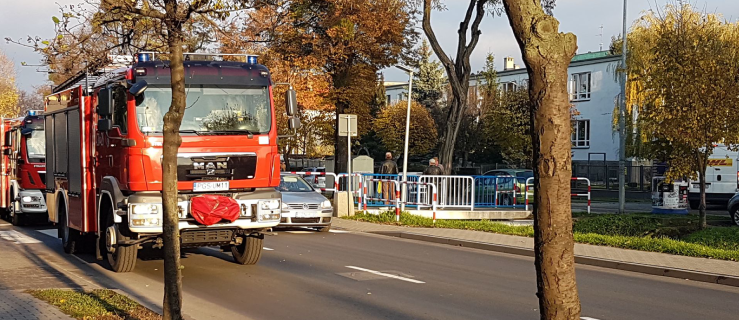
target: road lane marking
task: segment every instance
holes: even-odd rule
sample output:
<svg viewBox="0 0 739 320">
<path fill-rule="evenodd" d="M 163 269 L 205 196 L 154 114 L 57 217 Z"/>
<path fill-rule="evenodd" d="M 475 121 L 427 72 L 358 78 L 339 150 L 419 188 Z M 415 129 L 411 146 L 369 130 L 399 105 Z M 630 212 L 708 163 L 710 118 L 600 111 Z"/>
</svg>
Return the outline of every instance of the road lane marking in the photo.
<svg viewBox="0 0 739 320">
<path fill-rule="evenodd" d="M 353 266 L 345 266 L 348 268 L 366 272 L 381 276 L 385 276 L 386 277 L 418 284 L 424 284 L 425 282 L 418 280 L 408 278 L 395 275 L 381 272 L 364 268 Z"/>
<path fill-rule="evenodd" d="M 342 230 L 340 230 L 330 229 L 329 232 L 334 233 L 350 233 L 350 231 Z"/>
<path fill-rule="evenodd" d="M 58 230 L 56 229 L 47 229 L 43 230 L 35 230 L 38 232 L 43 234 L 54 238 L 58 238 Z"/>
<path fill-rule="evenodd" d="M 263 250 L 270 251 L 274 251 L 274 249 L 266 247 L 263 247 Z"/>
<path fill-rule="evenodd" d="M 600 319 L 589 317 L 582 317 L 579 319 L 584 320 L 598 320 Z"/>
<path fill-rule="evenodd" d="M 299 234 L 311 234 L 316 232 L 313 231 L 285 231 L 286 233 Z"/>
<path fill-rule="evenodd" d="M 0 238 L 9 241 L 13 242 L 17 244 L 24 244 L 41 243 L 41 241 L 14 230 L 8 231 L 0 231 Z"/>
</svg>

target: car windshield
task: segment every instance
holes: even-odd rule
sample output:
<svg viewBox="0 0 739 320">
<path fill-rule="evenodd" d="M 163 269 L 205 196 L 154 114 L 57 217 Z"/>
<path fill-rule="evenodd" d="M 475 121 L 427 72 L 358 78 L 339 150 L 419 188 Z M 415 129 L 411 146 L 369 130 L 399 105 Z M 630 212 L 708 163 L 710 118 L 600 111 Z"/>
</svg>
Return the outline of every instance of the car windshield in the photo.
<svg viewBox="0 0 739 320">
<path fill-rule="evenodd" d="M 250 88 L 210 85 L 188 85 L 186 89 L 187 94 L 185 111 L 180 129 L 181 132 L 204 133 L 253 134 L 268 133 L 271 126 L 271 116 L 269 100 L 269 92 L 267 87 Z M 136 117 L 141 131 L 145 133 L 163 132 L 163 116 L 168 111 L 171 101 L 171 90 L 169 86 L 149 86 L 145 92 L 136 99 Z"/>
<path fill-rule="evenodd" d="M 45 136 L 43 130 L 33 130 L 30 135 L 26 136 L 26 144 L 29 162 L 44 162 L 45 156 Z"/>
<path fill-rule="evenodd" d="M 522 171 L 524 172 L 520 172 L 516 173 L 516 177 L 521 178 L 528 178 L 533 177 L 533 171 Z"/>
<path fill-rule="evenodd" d="M 301 178 L 296 176 L 282 176 L 281 179 L 280 184 L 277 189 L 278 191 L 287 192 L 312 192 L 313 190 L 307 182 Z"/>
</svg>

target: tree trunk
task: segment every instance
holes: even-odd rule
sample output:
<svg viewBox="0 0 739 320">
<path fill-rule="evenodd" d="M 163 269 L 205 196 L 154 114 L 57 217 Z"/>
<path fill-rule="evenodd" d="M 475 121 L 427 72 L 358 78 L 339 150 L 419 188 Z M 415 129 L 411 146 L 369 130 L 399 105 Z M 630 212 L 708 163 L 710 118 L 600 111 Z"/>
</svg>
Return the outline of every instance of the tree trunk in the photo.
<svg viewBox="0 0 739 320">
<path fill-rule="evenodd" d="M 163 184 L 162 193 L 163 209 L 164 291 L 163 320 L 177 320 L 182 319 L 182 289 L 180 262 L 180 245 L 178 225 L 178 217 L 177 154 L 182 141 L 179 130 L 183 117 L 186 103 L 185 80 L 182 45 L 182 32 L 178 23 L 168 23 L 168 44 L 170 52 L 170 59 L 172 98 L 170 108 L 164 117 L 163 138 L 162 180 Z M 177 11 L 169 9 L 170 5 L 176 6 L 176 3 L 167 2 L 167 15 L 175 15 Z"/>
<path fill-rule="evenodd" d="M 577 49 L 576 38 L 573 34 L 559 33 L 557 20 L 543 11 L 539 1 L 503 0 L 506 13 L 522 52 L 529 76 L 532 116 L 531 120 L 535 193 L 534 209 L 535 249 L 535 263 L 537 274 L 537 285 L 541 319 L 579 319 L 581 310 L 575 276 L 570 191 L 571 173 L 571 130 L 569 97 L 567 92 L 568 66 Z"/>
<path fill-rule="evenodd" d="M 447 114 L 446 121 L 446 126 L 442 138 L 442 143 L 439 152 L 439 162 L 444 166 L 444 174 L 448 175 L 451 174 L 453 166 L 455 147 L 457 136 L 461 122 L 462 116 L 466 108 L 467 102 L 466 96 L 467 94 L 468 86 L 463 83 L 459 86 L 463 88 L 464 93 L 457 95 L 455 94 Z"/>
<path fill-rule="evenodd" d="M 705 186 L 706 180 L 705 176 L 707 168 L 707 157 L 704 157 L 704 153 L 698 152 L 697 157 L 698 157 L 699 175 L 700 196 L 699 213 L 699 229 L 705 229 L 707 225 L 706 216 L 706 199 Z"/>
</svg>

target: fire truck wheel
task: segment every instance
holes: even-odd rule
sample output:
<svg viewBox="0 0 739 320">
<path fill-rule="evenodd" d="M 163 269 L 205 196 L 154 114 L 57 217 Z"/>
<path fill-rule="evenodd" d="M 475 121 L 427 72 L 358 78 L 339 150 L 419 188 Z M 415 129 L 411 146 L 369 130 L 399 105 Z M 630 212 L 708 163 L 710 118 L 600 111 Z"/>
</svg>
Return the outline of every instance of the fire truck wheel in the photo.
<svg viewBox="0 0 739 320">
<path fill-rule="evenodd" d="M 66 213 L 61 212 L 59 219 L 60 221 L 58 226 L 60 231 L 63 248 L 64 252 L 68 254 L 72 254 L 76 252 L 76 248 L 79 237 L 78 231 L 70 228 L 69 227 L 67 222 Z"/>
<path fill-rule="evenodd" d="M 242 243 L 239 245 L 232 245 L 231 249 L 235 262 L 236 262 L 242 265 L 253 265 L 257 263 L 260 259 L 262 251 L 263 243 L 263 238 L 259 238 L 251 236 L 242 236 Z"/>
<path fill-rule="evenodd" d="M 12 225 L 17 226 L 23 225 L 22 224 L 22 217 L 17 212 L 13 212 L 12 215 L 11 221 Z"/>
<path fill-rule="evenodd" d="M 108 250 L 107 247 L 111 237 L 110 233 L 113 229 L 115 233 L 114 237 L 116 242 L 123 240 L 129 240 L 130 238 L 122 234 L 118 228 L 110 228 L 114 226 L 112 213 L 108 213 L 106 216 L 106 220 L 105 229 L 100 230 L 106 230 L 105 238 L 101 237 L 101 240 L 105 242 L 105 245 L 101 246 L 101 250 L 105 250 L 108 261 L 113 271 L 120 273 L 130 272 L 134 270 L 137 261 L 138 247 L 137 245 L 128 245 L 124 246 L 115 244 L 111 245 L 113 250 Z"/>
</svg>

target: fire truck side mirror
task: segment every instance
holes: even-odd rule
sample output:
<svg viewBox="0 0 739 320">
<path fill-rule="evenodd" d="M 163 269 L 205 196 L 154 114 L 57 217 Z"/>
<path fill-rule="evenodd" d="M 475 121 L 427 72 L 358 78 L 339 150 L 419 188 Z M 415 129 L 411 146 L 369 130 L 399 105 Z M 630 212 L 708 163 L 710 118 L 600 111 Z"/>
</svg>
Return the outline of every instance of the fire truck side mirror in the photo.
<svg viewBox="0 0 739 320">
<path fill-rule="evenodd" d="M 137 97 L 143 93 L 147 89 L 148 85 L 148 83 L 144 80 L 140 80 L 135 83 L 129 88 L 129 93 L 134 96 Z"/>
<path fill-rule="evenodd" d="M 11 136 L 10 131 L 8 131 L 4 133 L 4 142 L 3 146 L 8 147 L 10 147 L 12 144 Z"/>
<path fill-rule="evenodd" d="M 295 117 L 290 117 L 288 120 L 288 128 L 291 130 L 295 130 L 300 128 L 301 127 L 301 123 L 299 119 Z"/>
<path fill-rule="evenodd" d="M 98 122 L 98 131 L 101 132 L 107 132 L 111 130 L 112 128 L 112 120 L 110 119 L 99 119 Z"/>
<path fill-rule="evenodd" d="M 286 107 L 286 111 L 288 116 L 293 116 L 297 113 L 298 109 L 296 96 L 296 92 L 291 86 L 286 92 L 285 97 Z"/>
<path fill-rule="evenodd" d="M 113 108 L 112 93 L 110 88 L 104 88 L 99 91 L 98 96 L 98 101 L 97 112 L 99 116 L 103 117 L 107 117 L 111 116 L 113 112 Z"/>
<path fill-rule="evenodd" d="M 3 154 L 7 156 L 10 156 L 11 154 L 11 149 L 7 148 L 9 149 L 3 149 Z"/>
</svg>

